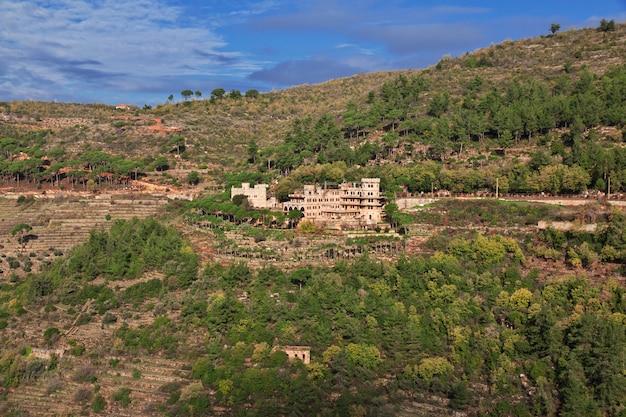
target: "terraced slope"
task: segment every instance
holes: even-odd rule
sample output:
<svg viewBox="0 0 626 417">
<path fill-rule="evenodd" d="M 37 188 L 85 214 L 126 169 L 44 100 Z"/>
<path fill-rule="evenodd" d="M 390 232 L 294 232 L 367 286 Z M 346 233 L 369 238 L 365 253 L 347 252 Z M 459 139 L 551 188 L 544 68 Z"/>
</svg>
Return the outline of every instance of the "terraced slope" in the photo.
<svg viewBox="0 0 626 417">
<path fill-rule="evenodd" d="M 85 194 L 58 194 L 54 196 L 41 195 L 25 197 L 14 195 L 7 195 L 0 199 L 0 254 L 2 258 L 0 279 L 6 279 L 12 271 L 19 275 L 30 271 L 11 267 L 5 259 L 10 258 L 21 259 L 21 267 L 25 262 L 25 256 L 32 262 L 31 270 L 36 272 L 39 265 L 43 262 L 65 253 L 73 247 L 85 241 L 93 228 L 107 228 L 117 219 L 143 218 L 160 215 L 168 201 L 167 195 L 157 194 L 138 194 L 134 195 L 114 194 L 101 195 Z M 21 245 L 18 240 L 18 236 L 11 233 L 12 229 L 21 223 L 29 224 L 33 229 L 27 233 L 27 244 Z"/>
<path fill-rule="evenodd" d="M 7 397 L 7 406 L 16 411 L 21 411 L 24 415 L 46 417 L 76 415 L 92 415 L 92 403 L 96 395 L 102 396 L 107 404 L 102 415 L 112 415 L 120 417 L 129 417 L 141 415 L 151 415 L 168 400 L 168 386 L 184 386 L 190 383 L 188 367 L 180 362 L 159 358 L 145 357 L 128 362 L 119 360 L 115 357 L 107 356 L 96 360 L 80 357 L 66 357 L 59 362 L 59 371 L 49 378 L 41 380 L 36 385 L 22 385 L 19 390 L 10 392 Z M 116 392 L 127 391 L 128 402 L 114 400 Z"/>
</svg>

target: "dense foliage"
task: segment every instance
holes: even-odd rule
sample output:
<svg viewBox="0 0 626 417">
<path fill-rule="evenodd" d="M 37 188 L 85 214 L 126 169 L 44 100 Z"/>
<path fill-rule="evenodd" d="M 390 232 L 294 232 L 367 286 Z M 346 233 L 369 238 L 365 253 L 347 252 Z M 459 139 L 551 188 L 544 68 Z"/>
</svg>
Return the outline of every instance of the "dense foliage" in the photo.
<svg viewBox="0 0 626 417">
<path fill-rule="evenodd" d="M 610 176 L 612 192 L 623 191 L 626 184 L 626 153 L 622 145 L 621 123 L 626 117 L 626 67 L 620 66 L 609 70 L 600 77 L 585 70 L 575 74 L 564 74 L 556 79 L 543 81 L 536 78 L 522 76 L 507 82 L 496 82 L 477 76 L 464 85 L 461 92 L 443 91 L 431 82 L 430 70 L 415 76 L 400 76 L 395 80 L 387 82 L 377 91 L 371 91 L 366 105 L 359 107 L 354 100 L 349 103 L 340 124 L 330 117 L 296 119 L 281 146 L 265 150 L 260 154 L 272 159 L 282 174 L 297 174 L 293 169 L 310 170 L 306 165 L 344 162 L 344 176 L 355 167 L 392 160 L 406 166 L 390 166 L 388 178 L 392 189 L 401 186 L 412 192 L 428 192 L 436 188 L 455 192 L 494 191 L 497 184 L 501 192 L 569 194 L 593 189 L 606 193 Z M 527 162 L 505 157 L 507 150 L 526 147 L 531 158 Z M 616 127 L 613 136 L 600 136 L 600 127 Z M 315 180 L 326 181 L 329 175 L 318 175 Z M 261 160 L 261 166 L 267 165 L 266 160 Z"/>
<path fill-rule="evenodd" d="M 525 260 L 522 249 L 509 237 L 476 235 L 472 239 L 454 238 L 431 257 L 400 260 L 397 264 L 380 264 L 364 256 L 351 264 L 340 263 L 329 269 L 314 268 L 306 280 L 289 276 L 271 266 L 254 272 L 242 264 L 225 268 L 210 264 L 194 287 L 197 291 L 183 306 L 185 321 L 208 330 L 207 352 L 193 364 L 193 375 L 217 393 L 215 401 L 237 415 L 261 415 L 269 410 L 281 415 L 296 406 L 302 414 L 345 415 L 360 407 L 368 414 L 395 415 L 394 398 L 420 398 L 433 394 L 451 398 L 450 406 L 457 408 L 477 407 L 485 413 L 499 414 L 504 408 L 514 415 L 549 415 L 561 410 L 594 410 L 614 415 L 623 410 L 624 384 L 623 362 L 608 362 L 625 354 L 626 328 L 620 288 L 610 279 L 601 289 L 578 277 L 548 278 L 540 282 L 538 270 L 521 273 Z M 287 363 L 283 353 L 271 350 L 272 345 L 311 345 L 313 364 Z M 243 288 L 250 294 L 243 302 L 235 297 Z M 293 292 L 289 281 L 303 286 Z M 378 382 L 381 377 L 388 381 L 383 387 Z M 273 291 L 281 295 L 278 299 L 269 296 Z M 481 391 L 480 384 L 486 384 L 488 392 Z M 521 394 L 517 403 L 509 399 Z"/>
<path fill-rule="evenodd" d="M 106 281 L 117 280 L 129 280 L 139 278 L 145 273 L 155 271 L 162 272 L 165 276 L 166 284 L 173 289 L 187 286 L 196 278 L 198 265 L 197 257 L 192 248 L 181 240 L 179 233 L 154 219 L 150 218 L 143 220 L 135 219 L 129 222 L 122 220 L 116 220 L 109 231 L 93 230 L 86 243 L 77 247 L 65 258 L 59 259 L 42 273 L 31 277 L 29 293 L 33 299 L 54 294 L 62 302 L 72 304 L 81 304 L 91 297 L 99 303 L 108 303 L 119 304 L 106 284 L 94 285 L 92 281 L 100 277 Z M 150 281 L 146 283 L 138 283 L 136 288 L 129 287 L 124 294 L 127 299 L 140 301 L 144 298 L 159 294 L 160 285 L 155 286 Z"/>
<path fill-rule="evenodd" d="M 529 251 L 512 238 L 499 235 L 444 235 L 432 241 L 433 256 L 404 258 L 393 263 L 376 261 L 365 255 L 350 263 L 342 261 L 331 267 L 310 266 L 287 272 L 271 265 L 255 270 L 240 262 L 227 266 L 210 263 L 198 274 L 196 257 L 176 232 L 151 219 L 129 223 L 117 222 L 109 232 L 93 231 L 89 241 L 52 265 L 47 272 L 30 277 L 30 300 L 24 304 L 56 299 L 79 307 L 90 299 L 104 319 L 129 304 L 137 306 L 156 298 L 155 318 L 150 325 L 135 327 L 122 323 L 113 342 L 119 354 L 158 353 L 189 360 L 192 380 L 186 385 L 169 386 L 170 400 L 163 406 L 169 415 L 211 415 L 216 406 L 229 415 L 394 415 L 405 401 L 428 402 L 431 397 L 444 397 L 449 408 L 473 410 L 484 415 L 618 415 L 626 406 L 624 362 L 626 355 L 626 304 L 622 289 L 612 277 L 597 287 L 580 275 L 550 276 L 526 267 Z M 51 371 L 45 362 L 28 362 L 7 350 L 0 361 L 3 386 L 17 386 Z M 590 249 L 611 245 L 616 253 L 624 255 L 623 216 L 617 212 L 590 242 Z M 532 244 L 549 244 L 560 250 L 579 248 L 584 237 L 548 231 Z M 91 284 L 96 276 L 108 280 L 133 279 L 154 270 L 163 272 L 162 278 L 145 279 L 119 292 L 106 285 Z M 310 365 L 288 360 L 280 346 L 309 345 L 312 359 Z M 133 397 L 130 390 L 115 393 L 110 402 L 120 403 Z M 45 332 L 50 343 L 59 338 L 59 329 L 51 328 Z M 199 345 L 184 335 L 204 334 Z M 183 291 L 174 301 L 167 293 L 177 288 Z M 175 322 L 167 315 L 176 309 L 181 317 Z M 85 349 L 75 344 L 77 356 Z"/>
</svg>

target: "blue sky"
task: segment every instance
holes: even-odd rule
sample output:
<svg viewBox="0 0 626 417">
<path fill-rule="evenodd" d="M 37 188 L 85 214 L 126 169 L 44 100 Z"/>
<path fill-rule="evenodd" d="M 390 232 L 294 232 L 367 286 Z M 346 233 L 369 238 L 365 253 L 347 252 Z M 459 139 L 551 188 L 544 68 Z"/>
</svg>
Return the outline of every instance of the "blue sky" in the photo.
<svg viewBox="0 0 626 417">
<path fill-rule="evenodd" d="M 551 23 L 559 23 L 562 30 L 597 26 L 602 18 L 626 22 L 626 0 L 530 0 L 522 1 L 296 0 L 233 0 L 229 1 L 199 0 L 0 0 L 0 101 L 21 100 L 149 104 L 163 103 L 171 93 L 179 101 L 181 90 L 201 91 L 206 98 L 214 88 L 268 91 L 306 83 L 312 84 L 365 72 L 428 67 L 446 55 L 455 56 L 510 39 L 514 40 L 548 34 Z"/>
</svg>

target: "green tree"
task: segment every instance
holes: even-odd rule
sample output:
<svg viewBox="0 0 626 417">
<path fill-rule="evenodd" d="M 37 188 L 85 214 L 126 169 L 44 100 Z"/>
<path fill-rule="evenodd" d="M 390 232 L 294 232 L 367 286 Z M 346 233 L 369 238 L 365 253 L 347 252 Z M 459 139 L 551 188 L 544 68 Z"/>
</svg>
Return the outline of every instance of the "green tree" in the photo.
<svg viewBox="0 0 626 417">
<path fill-rule="evenodd" d="M 259 94 L 258 90 L 252 89 L 246 91 L 245 96 L 246 98 L 250 98 L 253 99 L 258 97 L 259 95 Z"/>
<path fill-rule="evenodd" d="M 158 156 L 153 163 L 153 166 L 156 171 L 164 171 L 168 170 L 170 166 L 167 157 L 163 156 Z"/>
<path fill-rule="evenodd" d="M 186 178 L 187 183 L 191 185 L 197 185 L 200 183 L 201 179 L 200 174 L 196 171 L 190 171 Z"/>
<path fill-rule="evenodd" d="M 202 92 L 198 90 L 197 89 L 194 93 L 196 97 L 196 99 L 198 99 L 202 96 Z"/>
<path fill-rule="evenodd" d="M 603 18 L 600 23 L 599 28 L 598 26 L 598 31 L 604 32 L 615 31 L 616 27 L 615 26 L 615 21 L 613 20 L 607 21 L 607 20 Z"/>
<path fill-rule="evenodd" d="M 391 227 L 396 227 L 398 226 L 399 218 L 398 219 L 399 211 L 398 206 L 394 203 L 390 203 L 385 206 L 384 212 L 385 216 Z"/>
<path fill-rule="evenodd" d="M 32 226 L 26 223 L 20 223 L 11 229 L 11 233 L 13 236 L 17 236 L 17 241 L 21 246 L 21 250 L 25 249 L 26 245 L 29 241 L 29 233 L 32 229 Z"/>
<path fill-rule="evenodd" d="M 381 362 L 381 355 L 379 349 L 375 346 L 371 345 L 350 343 L 345 348 L 346 357 L 349 363 L 353 366 L 360 366 L 373 371 Z"/>
<path fill-rule="evenodd" d="M 552 23 L 550 27 L 550 31 L 553 35 L 554 34 L 560 30 L 560 24 L 554 23 Z"/>
<path fill-rule="evenodd" d="M 217 88 L 211 91 L 211 99 L 215 100 L 216 99 L 222 99 L 226 92 L 225 91 L 223 88 Z"/>
<path fill-rule="evenodd" d="M 289 194 L 290 194 L 299 187 L 303 187 L 301 183 L 291 178 L 287 177 L 280 180 L 276 186 L 274 192 L 276 197 L 279 201 L 284 202 L 289 200 Z"/>
<path fill-rule="evenodd" d="M 168 141 L 167 145 L 168 147 L 176 149 L 176 152 L 179 156 L 181 152 L 185 150 L 185 140 L 183 136 L 177 135 L 176 135 L 169 141 Z"/>
<path fill-rule="evenodd" d="M 230 91 L 228 96 L 233 99 L 235 99 L 237 100 L 242 98 L 242 94 L 241 94 L 240 90 L 234 89 Z"/>
<path fill-rule="evenodd" d="M 300 290 L 302 290 L 302 286 L 309 280 L 311 279 L 312 275 L 312 269 L 308 268 L 300 268 L 294 271 L 290 275 L 290 280 L 295 283 L 299 285 Z"/>
<path fill-rule="evenodd" d="M 575 356 L 571 354 L 569 359 L 565 364 L 565 368 L 560 377 L 560 390 L 562 403 L 561 416 L 575 417 L 600 416 L 599 411 L 593 400 L 588 388 L 588 383 L 585 376 L 583 367 Z M 564 358 L 561 362 L 565 362 Z"/>
<path fill-rule="evenodd" d="M 462 381 L 452 386 L 449 396 L 450 401 L 449 403 L 449 407 L 456 410 L 466 410 L 471 402 L 471 394 L 468 389 L 467 383 L 466 381 Z"/>
<path fill-rule="evenodd" d="M 291 228 L 295 227 L 300 219 L 304 217 L 304 213 L 299 210 L 294 209 L 289 211 L 288 214 L 289 223 Z"/>
<path fill-rule="evenodd" d="M 259 150 L 258 145 L 254 139 L 251 139 L 248 144 L 247 151 L 250 163 L 255 163 L 258 153 Z"/>
<path fill-rule="evenodd" d="M 436 94 L 432 99 L 429 104 L 427 114 L 436 118 L 440 117 L 448 110 L 450 102 L 450 95 L 446 92 L 442 94 Z"/>
<path fill-rule="evenodd" d="M 181 91 L 181 95 L 185 101 L 189 99 L 193 94 L 193 91 L 188 89 L 186 90 Z"/>
</svg>

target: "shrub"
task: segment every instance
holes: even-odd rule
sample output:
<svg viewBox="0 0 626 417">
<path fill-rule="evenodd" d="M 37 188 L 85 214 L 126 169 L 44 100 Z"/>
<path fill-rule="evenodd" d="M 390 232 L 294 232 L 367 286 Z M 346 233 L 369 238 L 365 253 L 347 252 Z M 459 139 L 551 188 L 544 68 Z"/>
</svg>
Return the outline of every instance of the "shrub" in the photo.
<svg viewBox="0 0 626 417">
<path fill-rule="evenodd" d="M 126 407 L 130 404 L 131 400 L 130 396 L 131 392 L 130 388 L 124 387 L 120 387 L 117 391 L 113 393 L 112 397 L 114 401 L 120 403 L 121 407 Z"/>
<path fill-rule="evenodd" d="M 83 383 L 91 382 L 95 377 L 95 370 L 92 366 L 88 365 L 83 365 L 78 367 L 71 378 L 76 382 Z"/>
<path fill-rule="evenodd" d="M 49 395 L 62 389 L 64 385 L 62 380 L 57 378 L 51 378 L 46 382 L 45 389 L 45 395 Z"/>
<path fill-rule="evenodd" d="M 82 356 L 82 355 L 86 349 L 83 345 L 75 345 L 69 349 L 69 353 L 74 356 Z"/>
<path fill-rule="evenodd" d="M 46 365 L 44 361 L 40 359 L 34 359 L 27 362 L 25 370 L 24 370 L 22 378 L 24 382 L 34 382 L 44 373 L 46 369 Z"/>
<path fill-rule="evenodd" d="M 109 312 L 106 312 L 103 317 L 102 320 L 102 324 L 109 324 L 117 322 L 117 316 Z"/>
<path fill-rule="evenodd" d="M 102 411 L 106 408 L 106 401 L 102 395 L 98 394 L 94 398 L 91 404 L 91 408 L 94 413 L 98 413 Z"/>
<path fill-rule="evenodd" d="M 76 322 L 77 327 L 78 326 L 87 324 L 91 322 L 91 317 L 89 314 L 81 313 L 78 318 Z"/>
<path fill-rule="evenodd" d="M 92 398 L 92 394 L 91 390 L 86 387 L 81 386 L 81 387 L 76 388 L 78 389 L 73 393 L 72 397 L 72 401 L 78 403 L 84 403 L 88 401 Z"/>
<path fill-rule="evenodd" d="M 12 269 L 16 269 L 20 267 L 20 262 L 15 258 L 11 256 L 7 256 L 6 260 L 9 265 L 10 268 Z"/>
<path fill-rule="evenodd" d="M 49 345 L 50 344 L 57 340 L 58 340 L 60 333 L 59 329 L 55 327 L 52 327 L 45 330 L 43 335 L 44 337 L 45 343 Z"/>
</svg>

